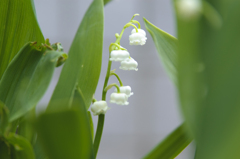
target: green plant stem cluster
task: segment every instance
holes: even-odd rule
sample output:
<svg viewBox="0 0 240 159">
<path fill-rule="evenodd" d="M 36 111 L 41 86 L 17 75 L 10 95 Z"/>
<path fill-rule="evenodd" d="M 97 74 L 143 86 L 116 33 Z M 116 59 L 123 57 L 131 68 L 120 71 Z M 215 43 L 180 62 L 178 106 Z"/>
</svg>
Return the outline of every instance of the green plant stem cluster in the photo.
<svg viewBox="0 0 240 159">
<path fill-rule="evenodd" d="M 106 101 L 106 97 L 107 91 L 110 89 L 106 89 L 108 86 L 108 82 L 111 75 L 114 75 L 118 79 L 120 86 L 123 86 L 123 84 L 120 78 L 116 73 L 112 72 L 111 73 L 111 69 L 112 61 L 110 61 L 110 55 L 111 51 L 115 49 L 116 48 L 124 50 L 127 50 L 120 46 L 120 41 L 125 30 L 127 28 L 131 26 L 133 26 L 136 30 L 137 33 L 139 28 L 141 27 L 139 22 L 135 20 L 133 20 L 134 17 L 139 15 L 140 14 L 135 14 L 132 18 L 123 28 L 120 34 L 116 34 L 116 39 L 115 43 L 111 43 L 109 47 L 109 57 L 107 71 L 105 78 L 104 84 L 102 92 L 102 100 Z M 94 142 L 94 152 L 96 158 L 98 150 L 100 144 L 102 133 L 104 125 L 104 123 L 105 115 L 103 114 L 98 116 L 98 123 L 96 132 Z M 117 89 L 118 93 L 120 93 L 120 91 L 119 87 L 115 84 L 113 84 Z M 134 24 L 132 23 L 137 23 L 138 25 L 138 29 Z"/>
</svg>

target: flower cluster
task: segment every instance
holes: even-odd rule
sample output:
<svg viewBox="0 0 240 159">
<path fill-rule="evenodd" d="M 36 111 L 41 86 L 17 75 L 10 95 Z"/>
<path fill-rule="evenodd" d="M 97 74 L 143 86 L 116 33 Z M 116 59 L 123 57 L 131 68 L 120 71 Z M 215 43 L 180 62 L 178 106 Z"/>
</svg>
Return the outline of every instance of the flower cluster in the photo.
<svg viewBox="0 0 240 159">
<path fill-rule="evenodd" d="M 135 14 L 131 20 L 130 21 L 130 22 L 125 25 L 120 35 L 119 34 L 115 34 L 117 39 L 113 44 L 112 42 L 109 48 L 109 58 L 108 69 L 103 89 L 103 93 L 102 100 L 100 101 L 95 101 L 92 106 L 90 110 L 94 113 L 92 114 L 95 115 L 105 114 L 106 112 L 109 108 L 105 100 L 106 100 L 106 92 L 114 86 L 116 87 L 115 91 L 111 94 L 110 99 L 110 103 L 114 103 L 120 105 L 129 105 L 128 98 L 133 95 L 133 92 L 131 92 L 131 87 L 129 86 L 125 86 L 123 85 L 121 80 L 118 75 L 114 71 L 110 71 L 111 69 L 111 64 L 113 61 L 120 62 L 121 66 L 119 68 L 123 70 L 133 70 L 137 71 L 139 69 L 137 68 L 138 64 L 137 61 L 136 61 L 132 58 L 127 50 L 120 45 L 120 41 L 123 33 L 125 29 L 131 26 L 135 28 L 131 31 L 131 35 L 129 37 L 130 45 L 143 45 L 145 44 L 147 39 L 146 37 L 146 33 L 145 31 L 141 29 L 140 24 L 138 21 L 132 19 L 139 14 Z M 107 86 L 108 80 L 111 75 L 115 75 L 119 82 L 120 86 L 114 83 Z M 137 23 L 138 24 L 138 28 L 133 24 Z"/>
</svg>

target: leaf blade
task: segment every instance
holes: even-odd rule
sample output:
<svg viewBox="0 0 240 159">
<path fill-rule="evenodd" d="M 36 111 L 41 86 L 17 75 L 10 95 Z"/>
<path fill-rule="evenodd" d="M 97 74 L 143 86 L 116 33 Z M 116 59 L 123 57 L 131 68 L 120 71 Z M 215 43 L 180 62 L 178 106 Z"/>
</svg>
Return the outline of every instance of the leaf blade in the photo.
<svg viewBox="0 0 240 159">
<path fill-rule="evenodd" d="M 39 43 L 44 43 L 44 38 L 40 29 L 38 23 L 34 14 L 34 10 L 32 0 L 27 0 L 23 1 L 15 0 L 10 1 L 6 0 L 1 0 L 0 5 L 0 9 L 1 13 L 0 18 L 0 70 L 0 80 L 5 70 L 10 62 L 24 44 L 30 41 L 36 41 Z"/>
<path fill-rule="evenodd" d="M 39 116 L 36 123 L 36 128 L 38 133 L 39 139 L 47 155 L 52 159 L 62 159 L 69 158 L 73 159 L 84 158 L 93 158 L 93 153 L 91 137 L 90 129 L 87 123 L 89 121 L 85 117 L 82 112 L 77 109 L 69 109 L 65 110 L 57 110 L 51 112 L 47 112 Z"/>
<path fill-rule="evenodd" d="M 148 31 L 151 35 L 156 47 L 159 54 L 161 60 L 171 80 L 176 84 L 177 84 L 177 74 L 176 65 L 177 47 L 177 43 L 178 43 L 176 38 L 158 28 L 151 23 L 146 19 L 144 18 L 145 27 L 146 27 Z"/>
<path fill-rule="evenodd" d="M 102 52 L 103 34 L 103 0 L 94 0 L 88 9 L 79 27 L 72 44 L 69 52 L 69 56 L 68 60 L 65 64 L 56 87 L 52 96 L 49 104 L 47 110 L 55 109 L 55 103 L 61 100 L 63 104 L 60 106 L 69 107 L 73 98 L 75 89 L 77 84 L 83 95 L 83 99 L 84 97 L 86 103 L 86 107 L 89 108 L 91 101 L 97 85 L 100 73 L 101 67 Z M 91 40 L 94 39 L 94 42 Z"/>
<path fill-rule="evenodd" d="M 46 90 L 49 84 L 53 74 L 53 72 L 59 57 L 61 57 L 66 54 L 54 51 L 46 51 L 46 49 L 39 50 L 33 46 L 28 42 L 19 52 L 16 57 L 12 60 L 4 74 L 0 83 L 0 100 L 8 107 L 9 111 L 9 118 L 10 122 L 20 117 L 33 108 L 41 98 Z"/>
<path fill-rule="evenodd" d="M 143 158 L 146 159 L 159 159 L 159 158 L 163 159 L 167 159 L 174 158 L 180 153 L 191 143 L 192 139 L 188 134 L 188 133 L 185 128 L 185 127 L 184 123 L 177 128 L 170 134 L 161 142 L 148 154 Z"/>
</svg>

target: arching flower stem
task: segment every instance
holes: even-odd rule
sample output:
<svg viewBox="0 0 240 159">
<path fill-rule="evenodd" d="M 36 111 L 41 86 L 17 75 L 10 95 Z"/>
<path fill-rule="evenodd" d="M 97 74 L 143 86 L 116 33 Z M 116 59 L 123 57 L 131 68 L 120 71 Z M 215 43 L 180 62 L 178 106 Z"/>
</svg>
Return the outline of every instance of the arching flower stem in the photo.
<svg viewBox="0 0 240 159">
<path fill-rule="evenodd" d="M 119 76 L 115 73 L 111 72 L 110 75 L 113 75 L 118 79 L 120 86 L 123 86 L 123 84 Z"/>
<path fill-rule="evenodd" d="M 102 132 L 103 131 L 105 115 L 103 114 L 102 114 L 98 116 L 98 123 L 96 132 L 94 142 L 94 150 L 95 158 L 96 158 L 98 151 L 99 145 L 101 140 Z M 133 26 L 136 30 L 137 33 L 138 31 L 137 27 L 133 24 L 131 22 L 135 16 L 139 15 L 140 14 L 135 14 L 130 21 L 130 22 L 125 25 L 120 34 L 116 36 L 117 38 L 115 42 L 116 43 L 111 43 L 109 47 L 109 60 L 110 58 L 110 54 L 111 52 L 114 48 L 114 46 L 119 48 L 120 46 L 120 41 L 125 30 L 127 28 L 130 26 Z M 111 69 L 112 61 L 108 60 L 108 65 L 107 72 L 105 78 L 104 84 L 102 92 L 102 100 L 106 101 L 106 97 L 107 91 L 104 91 L 104 90 L 107 86 L 109 80 L 110 74 Z M 140 27 L 140 24 L 137 26 Z M 120 90 L 119 91 L 120 93 Z"/>
</svg>

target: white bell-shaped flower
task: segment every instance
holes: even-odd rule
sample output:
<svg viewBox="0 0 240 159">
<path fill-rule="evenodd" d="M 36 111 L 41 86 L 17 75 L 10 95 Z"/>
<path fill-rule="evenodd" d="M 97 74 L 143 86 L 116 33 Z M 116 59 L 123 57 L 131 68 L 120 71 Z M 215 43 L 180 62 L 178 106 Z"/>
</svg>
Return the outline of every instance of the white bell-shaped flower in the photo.
<svg viewBox="0 0 240 159">
<path fill-rule="evenodd" d="M 130 56 L 128 52 L 129 51 L 123 50 L 115 50 L 111 51 L 110 57 L 110 61 L 122 61 L 129 58 Z"/>
<path fill-rule="evenodd" d="M 127 105 L 130 103 L 126 100 L 128 100 L 128 96 L 124 93 L 112 93 L 110 97 L 110 103 L 115 103 L 121 105 Z"/>
<path fill-rule="evenodd" d="M 138 33 L 140 33 L 144 35 L 145 36 L 146 36 L 146 32 L 142 29 L 138 29 Z M 131 34 L 136 33 L 136 29 L 134 28 L 131 32 Z"/>
<path fill-rule="evenodd" d="M 138 70 L 137 65 L 138 67 L 138 63 L 132 58 L 129 58 L 121 62 L 121 66 L 119 68 L 123 70 L 133 70 L 137 71 Z"/>
<path fill-rule="evenodd" d="M 145 44 L 147 39 L 146 36 L 146 32 L 144 30 L 140 29 L 139 28 L 137 33 L 135 29 L 133 29 L 130 36 L 129 37 L 130 45 L 143 45 Z"/>
<path fill-rule="evenodd" d="M 106 101 L 98 101 L 94 102 L 91 108 L 91 112 L 92 111 L 94 116 L 102 114 L 105 114 L 106 112 L 109 108 L 107 105 Z"/>
<path fill-rule="evenodd" d="M 129 97 L 134 94 L 133 93 L 132 91 L 131 93 L 131 87 L 129 86 L 123 86 L 119 87 L 120 89 L 120 93 L 124 93 Z M 114 92 L 117 92 L 117 90 L 116 88 Z"/>
</svg>

